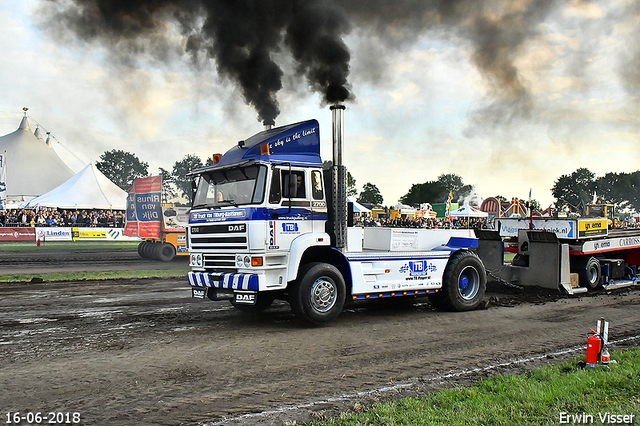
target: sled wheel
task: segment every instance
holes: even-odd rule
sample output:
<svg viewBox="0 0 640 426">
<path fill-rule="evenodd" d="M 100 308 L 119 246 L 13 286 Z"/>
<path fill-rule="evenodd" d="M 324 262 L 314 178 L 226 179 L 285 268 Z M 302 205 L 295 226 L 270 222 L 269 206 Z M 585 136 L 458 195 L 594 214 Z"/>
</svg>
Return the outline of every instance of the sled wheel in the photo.
<svg viewBox="0 0 640 426">
<path fill-rule="evenodd" d="M 261 312 L 270 307 L 275 299 L 275 295 L 271 294 L 261 293 L 256 294 L 256 303 L 253 305 L 241 304 L 237 304 L 234 299 L 230 299 L 230 303 L 237 309 L 242 312 L 252 314 L 256 314 Z"/>
<path fill-rule="evenodd" d="M 338 269 L 332 265 L 324 263 L 312 263 L 305 266 L 299 274 L 299 278 L 293 285 L 290 295 L 290 302 L 292 309 L 297 317 L 313 324 L 325 324 L 338 316 L 344 306 L 346 295 L 346 287 L 344 279 Z"/>
<path fill-rule="evenodd" d="M 137 251 L 140 257 L 144 258 L 144 249 L 147 243 L 146 239 L 145 241 L 142 241 L 137 247 Z"/>
<path fill-rule="evenodd" d="M 472 310 L 478 307 L 482 300 L 486 289 L 486 275 L 484 266 L 478 256 L 469 251 L 458 251 L 451 256 L 443 274 L 443 286 L 440 292 L 429 296 L 430 302 L 438 309 L 452 311 L 465 311 Z"/>
<path fill-rule="evenodd" d="M 146 259 L 151 259 L 152 257 L 152 250 L 154 243 L 151 241 L 145 241 L 142 250 L 142 257 Z"/>
<path fill-rule="evenodd" d="M 173 245 L 169 243 L 161 243 L 158 252 L 159 252 L 158 256 L 159 260 L 166 262 L 172 261 L 176 253 L 175 249 Z"/>
<path fill-rule="evenodd" d="M 598 259 L 591 256 L 582 267 L 578 271 L 580 285 L 589 289 L 594 289 L 600 285 L 601 277 L 601 267 L 600 263 Z"/>
<path fill-rule="evenodd" d="M 154 240 L 154 242 L 150 244 L 149 255 L 150 253 L 149 258 L 156 260 L 160 260 L 160 251 L 162 247 L 162 243 L 156 242 Z"/>
</svg>

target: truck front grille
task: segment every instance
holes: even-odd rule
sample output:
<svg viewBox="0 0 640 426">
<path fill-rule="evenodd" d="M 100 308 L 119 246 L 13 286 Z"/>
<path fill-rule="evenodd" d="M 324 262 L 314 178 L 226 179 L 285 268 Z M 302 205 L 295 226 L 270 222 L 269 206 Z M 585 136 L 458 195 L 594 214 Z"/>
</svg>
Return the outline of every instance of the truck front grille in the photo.
<svg viewBox="0 0 640 426">
<path fill-rule="evenodd" d="M 204 250 L 203 257 L 203 266 L 208 270 L 213 270 L 217 272 L 222 272 L 233 273 L 237 272 L 235 261 L 235 253 L 248 250 L 247 223 L 229 223 L 227 224 L 220 224 L 196 226 L 191 226 L 188 233 L 190 246 L 190 250 L 195 251 L 200 249 Z"/>
</svg>

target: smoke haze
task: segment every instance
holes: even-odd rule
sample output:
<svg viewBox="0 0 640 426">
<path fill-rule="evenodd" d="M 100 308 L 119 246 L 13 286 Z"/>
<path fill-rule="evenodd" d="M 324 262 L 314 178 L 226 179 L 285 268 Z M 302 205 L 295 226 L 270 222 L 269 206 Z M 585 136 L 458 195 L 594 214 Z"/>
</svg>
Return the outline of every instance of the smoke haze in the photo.
<svg viewBox="0 0 640 426">
<path fill-rule="evenodd" d="M 272 124 L 280 111 L 277 94 L 282 89 L 285 72 L 274 58 L 284 49 L 296 62 L 294 74 L 305 79 L 310 88 L 321 95 L 325 103 L 345 102 L 355 98 L 349 79 L 352 52 L 344 40 L 354 28 L 363 29 L 381 39 L 386 48 L 391 49 L 408 44 L 429 31 L 436 37 L 459 37 L 470 45 L 470 60 L 481 73 L 487 88 L 488 105 L 477 113 L 476 121 L 486 121 L 498 124 L 508 122 L 517 117 L 527 117 L 532 109 L 531 95 L 516 64 L 523 45 L 540 34 L 541 24 L 561 6 L 588 7 L 590 0 L 402 0 L 391 2 L 383 0 L 77 0 L 52 0 L 42 3 L 49 27 L 67 36 L 72 35 L 83 41 L 100 43 L 125 62 L 135 64 L 135 56 L 143 54 L 168 62 L 188 56 L 195 66 L 205 66 L 210 62 L 214 63 L 219 75 L 229 80 L 239 88 L 246 102 L 257 111 L 259 119 Z M 620 79 L 629 92 L 638 94 L 640 85 L 639 66 L 640 51 L 634 41 L 620 59 Z M 375 58 L 366 58 L 371 64 L 372 79 L 379 78 L 385 55 Z M 628 12 L 638 14 L 638 2 L 629 1 Z M 181 36 L 179 41 L 172 40 L 172 28 Z"/>
</svg>

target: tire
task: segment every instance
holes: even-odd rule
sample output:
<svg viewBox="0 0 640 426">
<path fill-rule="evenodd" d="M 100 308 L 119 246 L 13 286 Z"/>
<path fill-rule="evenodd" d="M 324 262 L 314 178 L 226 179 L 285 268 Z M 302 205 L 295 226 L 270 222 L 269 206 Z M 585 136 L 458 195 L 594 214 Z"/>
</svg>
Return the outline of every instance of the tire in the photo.
<svg viewBox="0 0 640 426">
<path fill-rule="evenodd" d="M 578 270 L 579 282 L 582 287 L 589 289 L 593 289 L 597 288 L 600 284 L 601 280 L 601 267 L 600 263 L 598 259 L 594 257 L 590 257 Z"/>
<path fill-rule="evenodd" d="M 440 292 L 430 295 L 429 299 L 431 303 L 436 309 L 450 311 L 467 311 L 476 309 L 483 300 L 486 289 L 486 274 L 484 266 L 478 256 L 472 252 L 468 251 L 459 251 L 452 254 L 446 267 L 443 276 L 443 285 Z"/>
<path fill-rule="evenodd" d="M 158 252 L 159 252 L 158 257 L 159 260 L 166 262 L 170 262 L 175 257 L 176 253 L 176 251 L 173 245 L 169 243 L 161 243 Z"/>
<path fill-rule="evenodd" d="M 145 246 L 147 243 L 147 241 L 145 240 L 140 243 L 137 248 L 137 251 L 140 257 L 145 258 L 144 254 L 144 250 Z"/>
<path fill-rule="evenodd" d="M 149 244 L 149 257 L 150 259 L 159 260 L 160 258 L 160 251 L 162 247 L 162 243 L 156 242 L 155 241 Z"/>
<path fill-rule="evenodd" d="M 271 306 L 271 305 L 275 299 L 275 295 L 267 293 L 258 293 L 256 303 L 253 305 L 240 304 L 236 304 L 234 298 L 230 299 L 230 303 L 237 309 L 245 313 L 252 314 L 256 314 L 260 313 L 266 309 Z"/>
<path fill-rule="evenodd" d="M 150 259 L 152 255 L 151 250 L 153 246 L 153 242 L 151 241 L 147 241 L 147 240 L 143 242 L 143 245 L 141 250 L 142 254 L 142 257 L 146 259 Z"/>
<path fill-rule="evenodd" d="M 327 323 L 336 318 L 342 310 L 346 297 L 346 286 L 343 276 L 335 266 L 325 263 L 312 263 L 303 267 L 299 274 L 298 280 L 294 283 L 290 292 L 289 301 L 296 317 L 316 325 Z"/>
</svg>

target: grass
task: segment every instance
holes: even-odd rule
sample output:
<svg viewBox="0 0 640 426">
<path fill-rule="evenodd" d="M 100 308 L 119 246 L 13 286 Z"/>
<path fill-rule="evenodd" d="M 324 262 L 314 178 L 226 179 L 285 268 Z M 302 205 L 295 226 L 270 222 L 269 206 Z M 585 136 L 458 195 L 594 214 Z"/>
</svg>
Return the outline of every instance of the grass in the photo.
<svg viewBox="0 0 640 426">
<path fill-rule="evenodd" d="M 619 363 L 610 365 L 610 370 L 600 367 L 583 369 L 578 367 L 578 359 L 519 375 L 500 375 L 490 379 L 482 380 L 472 387 L 450 389 L 418 398 L 412 398 L 376 405 L 371 410 L 357 414 L 344 414 L 338 419 L 327 421 L 315 421 L 308 424 L 316 426 L 359 426 L 468 425 L 499 425 L 503 426 L 576 424 L 580 423 L 576 416 L 582 416 L 582 423 L 599 424 L 608 424 L 607 420 L 601 421 L 607 413 L 617 416 L 634 415 L 632 424 L 640 424 L 640 347 L 623 351 L 613 351 L 610 357 Z M 615 417 L 619 424 L 624 421 L 624 417 Z"/>
<path fill-rule="evenodd" d="M 22 251 L 65 250 L 88 250 L 101 249 L 136 250 L 140 241 L 81 241 L 77 242 L 69 241 L 49 241 L 37 246 L 35 242 L 0 242 L 0 252 L 7 251 L 15 252 Z"/>
<path fill-rule="evenodd" d="M 58 273 L 32 274 L 16 274 L 0 275 L 0 282 L 30 282 L 35 279 L 35 280 L 48 282 L 65 281 L 98 280 L 129 279 L 160 278 L 186 277 L 188 269 L 174 269 L 172 270 L 151 270 L 129 271 L 88 272 Z"/>
<path fill-rule="evenodd" d="M 77 272 L 30 274 L 10 274 L 0 275 L 0 282 L 29 282 L 35 279 L 47 282 L 64 281 L 91 280 L 132 279 L 186 277 L 189 268 L 182 269 L 160 270 L 120 271 L 98 272 Z M 6 242 L 0 243 L 0 252 L 5 252 L 61 250 L 76 251 L 110 249 L 136 251 L 139 241 L 84 241 L 80 242 L 64 241 L 49 241 L 38 247 L 34 242 Z"/>
</svg>

